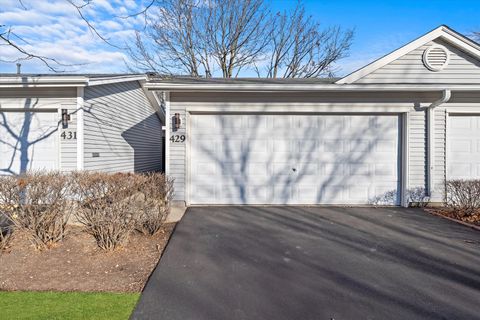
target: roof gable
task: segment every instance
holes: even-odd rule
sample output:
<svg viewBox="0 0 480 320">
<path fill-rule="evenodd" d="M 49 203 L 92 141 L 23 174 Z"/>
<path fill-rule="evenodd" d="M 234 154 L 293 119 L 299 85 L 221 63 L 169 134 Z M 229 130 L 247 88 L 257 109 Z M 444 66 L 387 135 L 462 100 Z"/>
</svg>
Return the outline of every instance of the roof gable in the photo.
<svg viewBox="0 0 480 320">
<path fill-rule="evenodd" d="M 459 50 L 468 54 L 474 58 L 480 60 L 480 45 L 446 26 L 441 26 L 394 51 L 358 70 L 342 78 L 335 83 L 340 84 L 349 84 L 354 83 L 375 72 L 381 68 L 387 65 L 417 49 L 421 48 L 430 43 L 434 43 L 440 42 L 452 47 L 454 52 Z"/>
</svg>

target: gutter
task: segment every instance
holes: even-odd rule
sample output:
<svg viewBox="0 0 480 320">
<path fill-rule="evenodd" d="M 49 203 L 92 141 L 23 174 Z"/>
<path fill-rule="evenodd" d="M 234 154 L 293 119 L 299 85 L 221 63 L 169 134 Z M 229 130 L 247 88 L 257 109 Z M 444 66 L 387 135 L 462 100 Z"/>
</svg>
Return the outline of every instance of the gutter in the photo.
<svg viewBox="0 0 480 320">
<path fill-rule="evenodd" d="M 438 84 L 415 85 L 397 84 L 384 85 L 374 84 L 258 84 L 183 84 L 163 82 L 148 82 L 144 85 L 146 89 L 151 90 L 178 92 L 270 92 L 296 92 L 304 92 L 308 91 L 313 92 L 317 91 L 332 92 L 387 91 L 396 92 L 438 92 Z M 462 84 L 448 86 L 450 90 L 467 91 L 480 91 L 480 85 Z"/>
<path fill-rule="evenodd" d="M 427 155 L 427 175 L 428 179 L 427 184 L 427 195 L 431 198 L 433 193 L 434 185 L 435 156 L 435 114 L 434 109 L 445 103 L 449 101 L 451 97 L 451 89 L 444 89 L 442 92 L 442 97 L 430 104 L 427 108 L 427 127 L 428 125 L 427 134 L 427 144 L 428 148 Z"/>
<path fill-rule="evenodd" d="M 44 77 L 20 76 L 18 77 L 8 77 L 4 78 L 0 77 L 0 88 L 15 88 L 54 87 L 84 87 L 88 85 L 88 79 L 83 76 L 54 76 Z"/>
</svg>

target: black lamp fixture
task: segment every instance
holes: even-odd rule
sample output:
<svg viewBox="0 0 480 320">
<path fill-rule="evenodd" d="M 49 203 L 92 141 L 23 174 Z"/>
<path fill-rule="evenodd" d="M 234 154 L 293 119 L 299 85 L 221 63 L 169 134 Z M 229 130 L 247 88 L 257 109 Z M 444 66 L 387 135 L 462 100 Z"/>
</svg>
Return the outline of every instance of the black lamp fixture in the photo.
<svg viewBox="0 0 480 320">
<path fill-rule="evenodd" d="M 68 126 L 68 121 L 70 121 L 71 117 L 68 113 L 68 110 L 66 109 L 62 109 L 61 112 L 61 116 L 62 124 L 63 128 L 67 128 Z"/>
<path fill-rule="evenodd" d="M 173 124 L 174 130 L 178 130 L 180 128 L 181 124 L 181 118 L 179 113 L 175 113 L 174 115 Z"/>
</svg>

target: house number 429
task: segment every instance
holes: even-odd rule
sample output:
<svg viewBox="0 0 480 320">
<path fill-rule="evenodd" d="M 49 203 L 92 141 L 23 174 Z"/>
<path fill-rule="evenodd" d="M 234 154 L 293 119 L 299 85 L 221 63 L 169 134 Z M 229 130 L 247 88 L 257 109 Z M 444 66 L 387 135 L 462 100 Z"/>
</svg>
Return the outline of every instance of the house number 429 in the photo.
<svg viewBox="0 0 480 320">
<path fill-rule="evenodd" d="M 185 142 L 186 138 L 185 135 L 172 135 L 170 138 L 170 142 L 175 143 L 181 143 Z"/>
</svg>

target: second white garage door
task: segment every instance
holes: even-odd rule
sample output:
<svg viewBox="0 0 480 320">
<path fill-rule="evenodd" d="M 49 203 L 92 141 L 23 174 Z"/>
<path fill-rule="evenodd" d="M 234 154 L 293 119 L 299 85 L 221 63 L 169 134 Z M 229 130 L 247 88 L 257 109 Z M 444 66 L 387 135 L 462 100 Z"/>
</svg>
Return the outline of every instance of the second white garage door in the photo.
<svg viewBox="0 0 480 320">
<path fill-rule="evenodd" d="M 399 173 L 400 119 L 398 115 L 317 115 L 213 114 L 191 115 L 190 145 L 189 204 L 360 204 L 381 203 L 399 205 Z"/>
<path fill-rule="evenodd" d="M 476 179 L 480 178 L 480 115 L 451 115 L 449 118 L 449 125 L 447 129 L 447 179 Z"/>
</svg>

